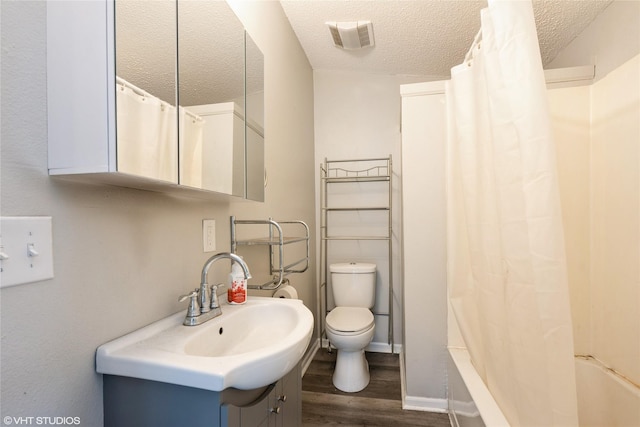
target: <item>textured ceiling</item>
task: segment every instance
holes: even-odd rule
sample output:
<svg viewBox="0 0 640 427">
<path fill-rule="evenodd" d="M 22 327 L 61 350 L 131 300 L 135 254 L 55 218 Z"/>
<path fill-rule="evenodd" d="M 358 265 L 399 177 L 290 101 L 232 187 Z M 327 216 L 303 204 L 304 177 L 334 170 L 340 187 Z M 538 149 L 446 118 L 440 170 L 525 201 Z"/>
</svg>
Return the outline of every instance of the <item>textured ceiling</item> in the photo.
<svg viewBox="0 0 640 427">
<path fill-rule="evenodd" d="M 440 78 L 449 76 L 449 69 L 462 61 L 480 26 L 480 9 L 487 6 L 485 0 L 284 0 L 281 4 L 314 69 L 348 70 L 395 75 L 416 75 Z M 175 0 L 117 0 L 116 5 L 116 70 L 118 75 L 166 101 L 175 102 L 175 70 L 177 65 L 180 75 L 180 103 L 184 106 L 228 101 L 242 96 L 243 90 L 243 27 L 225 1 L 181 1 L 177 11 Z M 609 4 L 611 0 L 534 0 L 534 9 L 544 65 L 549 62 Z M 325 21 L 372 20 L 375 47 L 352 51 L 342 50 L 334 46 Z M 263 86 L 262 75 L 257 71 L 263 64 L 256 54 L 248 58 L 250 80 L 247 87 L 250 93 Z M 175 49 L 179 50 L 179 60 L 176 65 Z M 176 35 L 176 12 L 178 12 L 178 30 Z"/>
<path fill-rule="evenodd" d="M 175 69 L 179 71 L 179 88 L 180 104 L 185 106 L 223 102 L 242 98 L 244 91 L 244 27 L 225 1 L 180 1 L 177 8 L 175 0 L 119 0 L 115 2 L 116 37 L 116 72 L 119 76 L 159 98 L 175 105 L 176 83 Z M 263 89 L 262 71 L 264 59 L 254 43 L 248 40 L 247 53 L 247 89 L 250 93 Z M 176 26 L 176 12 L 178 17 Z M 176 48 L 178 53 L 176 62 Z"/>
<path fill-rule="evenodd" d="M 438 77 L 449 76 L 451 68 L 462 61 L 480 27 L 480 10 L 488 5 L 486 1 L 462 0 L 280 0 L 283 8 L 311 64 L 314 69 L 347 70 L 395 75 L 417 75 Z M 611 0 L 534 0 L 533 4 L 543 64 L 547 64 L 569 43 L 601 12 L 607 7 Z M 375 43 L 374 47 L 355 51 L 343 50 L 334 46 L 325 21 L 354 21 L 359 20 L 372 20 Z"/>
</svg>

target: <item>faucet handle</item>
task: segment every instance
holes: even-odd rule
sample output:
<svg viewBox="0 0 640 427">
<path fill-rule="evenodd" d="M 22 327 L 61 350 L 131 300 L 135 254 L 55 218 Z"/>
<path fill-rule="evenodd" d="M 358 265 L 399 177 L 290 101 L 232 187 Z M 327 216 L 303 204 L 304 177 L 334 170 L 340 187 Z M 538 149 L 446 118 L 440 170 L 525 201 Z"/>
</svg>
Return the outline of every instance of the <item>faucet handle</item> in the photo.
<svg viewBox="0 0 640 427">
<path fill-rule="evenodd" d="M 215 309 L 220 307 L 219 300 L 219 298 L 217 294 L 217 289 L 220 288 L 225 287 L 225 285 L 221 283 L 214 285 L 210 285 L 210 289 L 211 301 L 210 307 L 211 309 Z"/>
<path fill-rule="evenodd" d="M 181 295 L 179 298 L 179 302 L 181 302 L 187 299 L 188 298 L 197 298 L 199 290 L 197 288 L 195 289 L 189 293 L 184 295 Z"/>
<path fill-rule="evenodd" d="M 187 316 L 190 317 L 195 317 L 199 315 L 200 311 L 198 307 L 198 302 L 197 302 L 199 290 L 195 288 L 195 290 L 185 295 L 179 296 L 179 303 L 189 298 L 190 299 Z"/>
</svg>

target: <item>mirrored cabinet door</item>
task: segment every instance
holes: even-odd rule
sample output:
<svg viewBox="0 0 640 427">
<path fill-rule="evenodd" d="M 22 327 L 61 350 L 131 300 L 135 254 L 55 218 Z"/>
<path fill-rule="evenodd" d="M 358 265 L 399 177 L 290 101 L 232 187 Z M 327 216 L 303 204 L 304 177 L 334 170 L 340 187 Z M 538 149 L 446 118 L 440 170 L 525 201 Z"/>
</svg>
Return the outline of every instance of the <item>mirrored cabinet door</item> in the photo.
<svg viewBox="0 0 640 427">
<path fill-rule="evenodd" d="M 245 36 L 244 27 L 225 0 L 114 0 L 68 1 L 58 0 L 47 5 L 47 44 L 48 164 L 50 175 L 90 182 L 97 182 L 128 187 L 187 194 L 207 198 L 221 194 L 256 200 L 264 200 L 264 141 L 263 56 L 255 43 Z"/>
<path fill-rule="evenodd" d="M 115 37 L 116 105 L 116 145 L 117 171 L 121 173 L 173 183 L 178 183 L 178 125 L 176 61 L 177 37 L 176 15 L 177 7 L 175 0 L 116 0 L 114 4 Z"/>
<path fill-rule="evenodd" d="M 264 162 L 265 149 L 264 142 L 264 57 L 261 51 L 249 34 L 245 32 L 245 49 L 246 95 L 246 182 L 245 197 L 251 200 L 264 201 L 264 193 L 266 182 L 266 174 Z"/>
<path fill-rule="evenodd" d="M 244 27 L 225 1 L 204 1 L 178 0 L 178 87 L 180 136 L 179 141 L 179 181 L 181 185 L 242 197 L 245 195 L 244 62 Z"/>
</svg>

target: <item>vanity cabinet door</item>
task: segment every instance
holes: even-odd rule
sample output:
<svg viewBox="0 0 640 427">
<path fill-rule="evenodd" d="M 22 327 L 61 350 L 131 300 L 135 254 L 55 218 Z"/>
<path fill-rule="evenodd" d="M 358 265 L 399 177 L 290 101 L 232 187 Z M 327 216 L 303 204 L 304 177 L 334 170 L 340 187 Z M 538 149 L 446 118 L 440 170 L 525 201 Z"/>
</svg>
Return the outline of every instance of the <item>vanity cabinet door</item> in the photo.
<svg viewBox="0 0 640 427">
<path fill-rule="evenodd" d="M 240 422 L 239 427 L 263 427 L 268 425 L 269 404 L 273 391 L 261 401 L 252 406 L 241 408 L 240 413 Z"/>
<path fill-rule="evenodd" d="M 279 381 L 270 396 L 270 404 L 269 427 L 296 427 L 301 425 L 301 375 L 300 366 L 298 365 L 289 373 Z"/>
<path fill-rule="evenodd" d="M 299 363 L 295 368 L 284 377 L 276 383 L 274 388 L 263 400 L 252 406 L 241 408 L 229 408 L 229 427 L 299 427 L 301 423 L 301 371 Z M 238 412 L 236 416 L 234 409 Z"/>
<path fill-rule="evenodd" d="M 269 407 L 270 407 L 269 416 L 269 420 L 268 427 L 283 427 L 283 419 L 284 411 L 286 406 L 283 400 L 284 397 L 283 390 L 284 377 L 276 385 L 271 395 L 269 396 L 270 400 Z"/>
<path fill-rule="evenodd" d="M 283 390 L 283 394 L 287 396 L 287 399 L 285 403 L 286 407 L 283 414 L 283 427 L 301 426 L 302 422 L 301 379 L 301 368 L 299 364 L 285 379 Z"/>
</svg>

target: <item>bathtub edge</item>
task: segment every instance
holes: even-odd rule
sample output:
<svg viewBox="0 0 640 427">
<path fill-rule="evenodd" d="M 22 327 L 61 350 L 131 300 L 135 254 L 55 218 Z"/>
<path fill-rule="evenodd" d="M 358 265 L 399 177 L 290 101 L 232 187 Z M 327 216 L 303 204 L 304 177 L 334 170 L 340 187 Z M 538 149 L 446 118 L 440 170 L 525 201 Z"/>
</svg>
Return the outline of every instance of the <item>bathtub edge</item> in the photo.
<svg viewBox="0 0 640 427">
<path fill-rule="evenodd" d="M 450 358 L 463 381 L 477 408 L 486 427 L 510 427 L 509 423 L 472 364 L 467 350 L 463 348 L 448 348 Z M 449 415 L 455 417 L 455 413 Z"/>
</svg>

